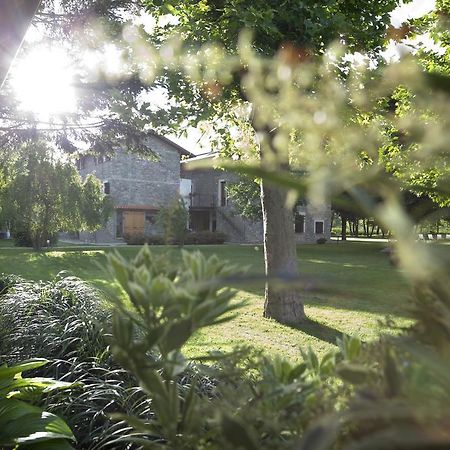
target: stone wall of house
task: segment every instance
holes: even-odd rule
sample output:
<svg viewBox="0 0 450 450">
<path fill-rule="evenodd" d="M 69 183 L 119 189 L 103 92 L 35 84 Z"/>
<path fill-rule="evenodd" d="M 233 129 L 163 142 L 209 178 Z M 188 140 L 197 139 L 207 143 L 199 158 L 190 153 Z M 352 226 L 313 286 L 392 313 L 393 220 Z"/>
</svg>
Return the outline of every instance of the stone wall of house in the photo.
<svg viewBox="0 0 450 450">
<path fill-rule="evenodd" d="M 229 183 L 235 182 L 239 178 L 235 175 L 221 170 L 207 169 L 202 169 L 188 170 L 191 166 L 192 162 L 182 162 L 181 176 L 192 180 L 192 201 L 194 206 L 209 206 L 197 204 L 212 201 L 216 209 L 216 216 L 217 230 L 226 233 L 230 242 L 243 243 L 261 243 L 263 240 L 263 230 L 262 221 L 253 222 L 240 216 L 230 201 L 227 206 L 220 206 L 219 199 L 219 183 L 221 179 Z M 298 212 L 305 215 L 304 233 L 296 233 L 296 241 L 299 243 L 314 243 L 320 238 L 330 239 L 331 213 L 331 208 L 329 204 L 321 206 L 314 206 L 310 204 L 306 204 L 298 208 Z M 319 234 L 315 233 L 315 221 L 323 221 L 323 233 Z"/>
<path fill-rule="evenodd" d="M 296 241 L 299 243 L 315 243 L 319 238 L 324 238 L 328 241 L 331 237 L 331 205 L 327 204 L 319 206 L 314 206 L 309 204 L 297 207 L 298 212 L 304 214 L 305 218 L 304 229 L 304 233 L 296 233 Z M 323 234 L 315 234 L 315 221 L 323 221 Z"/>
<path fill-rule="evenodd" d="M 237 178 L 234 174 L 220 170 L 206 169 L 187 170 L 190 163 L 186 162 L 182 162 L 182 178 L 192 179 L 192 205 L 200 207 L 216 206 L 216 230 L 227 234 L 227 241 L 235 243 L 258 243 L 262 242 L 263 230 L 261 221 L 254 222 L 240 216 L 230 200 L 225 207 L 220 205 L 219 184 L 221 180 L 230 183 L 236 182 Z"/>
<path fill-rule="evenodd" d="M 168 142 L 155 136 L 149 136 L 148 141 L 148 147 L 157 157 L 146 157 L 133 155 L 119 150 L 108 161 L 90 156 L 84 157 L 84 167 L 79 169 L 80 174 L 84 177 L 91 173 L 95 175 L 104 183 L 108 182 L 111 197 L 115 206 L 137 206 L 158 208 L 169 203 L 177 198 L 179 194 L 180 178 L 180 155 L 178 150 Z M 116 242 L 117 211 L 114 211 L 105 228 L 93 233 L 80 233 L 80 239 L 91 242 Z M 146 227 L 150 232 L 151 225 L 146 223 Z"/>
</svg>

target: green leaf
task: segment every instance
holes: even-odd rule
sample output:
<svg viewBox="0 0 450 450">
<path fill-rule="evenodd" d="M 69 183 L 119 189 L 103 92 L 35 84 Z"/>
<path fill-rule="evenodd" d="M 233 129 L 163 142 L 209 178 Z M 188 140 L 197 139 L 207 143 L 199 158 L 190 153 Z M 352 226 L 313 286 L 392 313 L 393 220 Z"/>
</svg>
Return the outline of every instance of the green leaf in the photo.
<svg viewBox="0 0 450 450">
<path fill-rule="evenodd" d="M 367 382 L 372 373 L 372 370 L 360 364 L 351 363 L 343 362 L 338 365 L 336 369 L 339 376 L 344 380 L 349 382 L 353 384 L 361 384 Z"/>
<path fill-rule="evenodd" d="M 4 366 L 0 367 L 0 380 L 7 378 L 26 371 L 41 367 L 47 364 L 49 361 L 45 359 L 32 359 L 10 367 Z"/>
<path fill-rule="evenodd" d="M 256 450 L 259 448 L 253 438 L 240 422 L 233 418 L 227 415 L 222 415 L 221 425 L 223 433 L 226 440 L 232 444 L 234 448 L 242 448 L 250 450 Z"/>
<path fill-rule="evenodd" d="M 74 440 L 73 434 L 69 427 L 62 419 L 55 415 L 50 413 L 44 412 L 39 408 L 15 399 L 0 400 L 0 428 L 1 432 L 0 439 L 0 444 L 5 445 L 10 445 L 14 443 L 32 443 L 54 439 L 69 439 Z"/>
<path fill-rule="evenodd" d="M 161 350 L 165 352 L 166 354 L 174 350 L 179 350 L 186 342 L 189 339 L 193 332 L 192 322 L 191 319 L 185 319 L 174 323 L 170 325 L 161 341 Z"/>
<path fill-rule="evenodd" d="M 321 420 L 321 421 L 306 431 L 304 435 L 298 450 L 329 450 L 336 438 L 339 427 L 339 419 L 337 416 Z"/>
</svg>

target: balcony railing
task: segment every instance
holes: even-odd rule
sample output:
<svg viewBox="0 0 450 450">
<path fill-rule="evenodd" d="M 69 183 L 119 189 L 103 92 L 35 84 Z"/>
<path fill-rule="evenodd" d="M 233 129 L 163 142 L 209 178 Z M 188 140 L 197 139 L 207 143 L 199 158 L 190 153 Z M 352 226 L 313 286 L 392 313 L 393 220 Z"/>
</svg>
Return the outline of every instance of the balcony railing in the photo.
<svg viewBox="0 0 450 450">
<path fill-rule="evenodd" d="M 190 203 L 189 207 L 213 207 L 217 206 L 217 200 L 216 195 L 210 194 L 204 194 L 192 193 L 189 195 Z"/>
</svg>

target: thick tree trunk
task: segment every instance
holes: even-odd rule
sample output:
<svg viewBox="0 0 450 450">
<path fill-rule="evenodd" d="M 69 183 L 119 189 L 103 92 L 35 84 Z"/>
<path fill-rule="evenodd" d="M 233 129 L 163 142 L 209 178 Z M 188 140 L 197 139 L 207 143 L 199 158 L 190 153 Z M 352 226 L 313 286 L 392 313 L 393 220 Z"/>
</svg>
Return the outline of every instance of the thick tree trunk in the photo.
<svg viewBox="0 0 450 450">
<path fill-rule="evenodd" d="M 261 187 L 261 197 L 263 213 L 265 266 L 266 276 L 270 278 L 266 285 L 265 294 L 264 317 L 274 319 L 282 323 L 291 324 L 298 323 L 305 318 L 304 309 L 299 289 L 292 286 L 282 289 L 279 282 L 274 284 L 270 279 L 282 276 L 292 278 L 299 276 L 292 210 L 286 209 L 286 191 L 262 182 Z"/>
<path fill-rule="evenodd" d="M 289 285 L 285 288 L 281 287 L 282 281 L 275 281 L 279 277 L 286 277 L 293 280 L 299 275 L 293 215 L 293 210 L 286 207 L 287 191 L 261 180 L 261 200 L 263 216 L 265 272 L 267 279 L 265 289 L 265 299 L 263 317 L 270 318 L 286 324 L 297 324 L 305 318 L 304 308 L 301 298 L 300 290 L 297 286 Z M 275 127 L 270 126 L 263 121 L 259 122 L 255 111 L 252 120 L 252 124 L 256 133 L 263 132 L 266 136 L 260 143 L 260 156 L 261 166 L 271 170 L 289 172 L 289 157 L 288 152 L 284 153 L 279 151 L 273 142 Z"/>
</svg>

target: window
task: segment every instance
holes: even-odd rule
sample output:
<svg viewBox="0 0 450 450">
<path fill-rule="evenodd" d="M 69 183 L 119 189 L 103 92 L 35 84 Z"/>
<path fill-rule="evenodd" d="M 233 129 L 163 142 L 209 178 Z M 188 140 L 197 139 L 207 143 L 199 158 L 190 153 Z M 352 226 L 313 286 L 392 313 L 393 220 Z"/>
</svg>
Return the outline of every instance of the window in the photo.
<svg viewBox="0 0 450 450">
<path fill-rule="evenodd" d="M 304 233 L 305 231 L 305 215 L 297 212 L 296 211 L 294 219 L 294 223 L 295 233 Z"/>
<path fill-rule="evenodd" d="M 146 212 L 145 213 L 145 220 L 148 224 L 153 225 L 156 223 L 156 219 L 157 213 L 153 211 L 148 211 Z"/>
<path fill-rule="evenodd" d="M 219 180 L 219 206 L 227 206 L 228 201 L 227 197 L 226 186 L 226 181 L 224 180 Z"/>
<path fill-rule="evenodd" d="M 105 181 L 103 184 L 104 192 L 105 195 L 110 195 L 110 183 L 109 181 Z"/>
<path fill-rule="evenodd" d="M 315 221 L 315 234 L 324 234 L 324 221 Z"/>
<path fill-rule="evenodd" d="M 100 155 L 96 157 L 94 157 L 94 162 L 96 165 L 103 164 L 103 163 L 111 160 L 111 157 L 106 155 Z"/>
<path fill-rule="evenodd" d="M 85 169 L 86 165 L 86 158 L 83 156 L 82 156 L 77 160 L 76 165 L 79 171 L 80 170 Z"/>
</svg>

